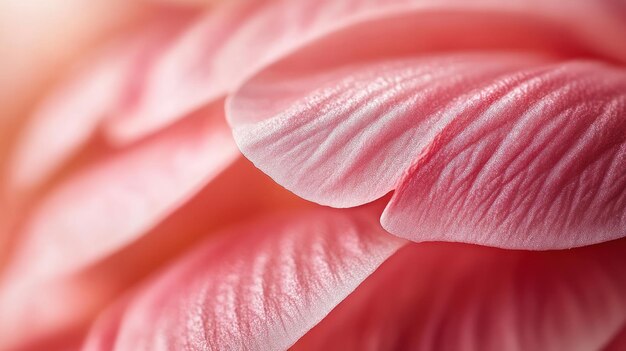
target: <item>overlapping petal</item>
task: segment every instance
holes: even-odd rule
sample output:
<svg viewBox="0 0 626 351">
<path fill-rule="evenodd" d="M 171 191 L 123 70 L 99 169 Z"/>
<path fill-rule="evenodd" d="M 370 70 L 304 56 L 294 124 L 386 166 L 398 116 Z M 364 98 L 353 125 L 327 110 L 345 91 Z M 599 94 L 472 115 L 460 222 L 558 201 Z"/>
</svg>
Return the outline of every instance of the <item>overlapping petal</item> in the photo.
<svg viewBox="0 0 626 351">
<path fill-rule="evenodd" d="M 32 117 L 24 129 L 13 156 L 13 163 L 11 169 L 11 186 L 30 190 L 44 181 L 93 137 L 103 120 L 121 111 L 126 104 L 132 103 L 138 92 L 137 81 L 141 80 L 144 69 L 182 28 L 188 20 L 188 15 L 176 15 L 150 24 L 93 55 L 65 83 L 61 85 L 36 108 Z"/>
<path fill-rule="evenodd" d="M 42 309 L 44 317 L 32 329 L 41 333 L 86 322 L 105 302 L 168 255 L 153 254 L 171 242 L 173 253 L 191 244 L 186 238 L 179 242 L 171 234 L 198 226 L 198 202 L 232 220 L 227 204 L 238 201 L 241 219 L 256 205 L 244 196 L 231 200 L 229 191 L 208 192 L 188 210 L 185 202 L 236 160 L 238 154 L 221 111 L 221 97 L 237 90 L 228 105 L 230 122 L 241 151 L 281 184 L 304 198 L 338 207 L 355 207 L 395 191 L 382 217 L 382 227 L 414 241 L 463 241 L 507 248 L 544 249 L 578 247 L 626 236 L 626 49 L 619 39 L 626 30 L 608 1 L 577 1 L 564 11 L 559 1 L 242 1 L 216 7 L 208 16 L 160 30 L 121 51 L 121 56 L 104 57 L 101 69 L 88 73 L 50 102 L 24 139 L 14 179 L 29 187 L 45 178 L 103 126 L 107 139 L 121 147 L 55 185 L 25 223 L 12 278 L 30 280 L 24 289 L 37 298 L 24 310 L 28 296 L 16 288 L 8 299 L 0 293 L 0 309 L 23 316 L 19 330 L 31 316 L 22 313 Z M 227 233 L 221 241 L 209 241 L 98 324 L 86 347 L 88 349 L 287 348 L 338 303 L 403 242 L 387 236 L 375 220 L 383 207 L 325 211 L 274 220 Z M 563 338 L 528 335 L 481 340 L 465 333 L 459 339 L 478 349 L 519 344 L 560 348 L 559 342 L 575 340 L 585 314 L 594 318 L 586 341 L 570 346 L 605 346 L 623 325 L 622 276 L 614 272 L 621 243 L 577 251 L 576 259 L 564 253 L 515 253 L 513 263 L 496 249 L 458 250 L 447 247 L 436 255 L 456 254 L 433 296 L 410 283 L 398 289 L 419 295 L 406 302 L 400 294 L 399 303 L 414 306 L 429 298 L 459 308 L 464 323 L 475 318 L 489 293 L 513 298 L 487 310 L 502 308 L 507 322 L 520 314 L 518 300 L 546 301 L 549 311 L 560 316 L 572 310 L 574 323 L 559 320 L 544 323 L 548 330 Z M 548 288 L 566 303 L 553 304 L 543 293 L 511 294 L 511 285 L 465 284 L 476 272 L 492 269 L 500 284 L 523 264 L 529 271 L 562 278 Z M 451 314 L 445 307 L 425 310 L 435 317 L 419 324 L 420 345 L 447 347 L 437 323 Z M 324 329 L 339 319 L 351 324 L 357 313 L 343 306 L 313 333 L 333 340 L 333 331 Z M 345 305 L 362 307 L 380 296 L 378 283 L 370 283 Z M 436 265 L 438 258 L 404 253 L 390 265 Z M 373 345 L 399 345 L 400 337 L 375 328 Z M 589 293 L 608 301 L 605 306 L 580 302 Z M 128 275 L 113 273 L 127 262 L 138 265 Z M 62 138 L 46 138 L 59 125 L 67 126 Z M 521 286 L 541 287 L 543 283 L 521 276 Z M 587 290 L 576 285 L 585 277 L 599 288 Z M 49 296 L 33 294 L 33 287 L 50 286 Z M 558 267 L 546 272 L 534 268 L 537 261 Z M 457 289 L 468 287 L 476 295 L 456 296 Z M 488 333 L 507 324 L 486 323 Z M 581 277 L 573 277 L 571 266 L 580 267 Z M 299 346 L 319 345 L 308 337 Z M 79 280 L 73 273 L 92 268 Z M 51 158 L 37 152 L 50 147 Z M 398 308 L 379 314 L 397 316 Z M 117 277 L 93 278 L 95 272 Z M 174 39 L 182 26 L 189 26 L 180 37 Z M 462 334 L 453 326 L 443 332 Z"/>
<path fill-rule="evenodd" d="M 130 300 L 121 316 L 115 314 L 93 331 L 87 345 L 98 351 L 100 345 L 114 345 L 115 350 L 247 349 L 284 349 L 292 344 L 322 318 L 388 257 L 402 245 L 403 241 L 386 234 L 376 220 L 377 209 L 367 207 L 351 210 L 335 210 L 321 209 L 283 217 L 277 217 L 236 229 L 224 235 L 223 240 L 206 242 L 154 281 L 146 285 Z M 104 340 L 100 334 L 115 335 L 114 342 Z M 120 323 L 112 327 L 109 323 Z"/>
<path fill-rule="evenodd" d="M 221 105 L 217 104 L 170 129 L 129 149 L 109 155 L 104 159 L 71 176 L 45 197 L 25 224 L 14 270 L 33 279 L 43 276 L 48 277 L 87 265 L 136 239 L 179 206 L 239 156 L 223 116 Z"/>
<path fill-rule="evenodd" d="M 456 116 L 460 108 L 448 114 L 446 108 L 456 100 L 462 103 L 496 79 L 511 80 L 508 76 L 513 72 L 528 69 L 539 63 L 549 62 L 549 58 L 511 54 L 466 54 L 462 55 L 442 55 L 350 65 L 330 71 L 314 72 L 276 79 L 274 74 L 268 79 L 251 80 L 231 101 L 229 115 L 236 140 L 243 153 L 254 161 L 256 165 L 282 185 L 309 200 L 337 207 L 351 207 L 377 199 L 392 190 L 418 157 Z"/>
<path fill-rule="evenodd" d="M 610 340 L 610 342 L 605 345 L 606 346 L 601 349 L 604 351 L 618 351 L 623 349 L 626 348 L 626 323 L 624 323 L 624 325 L 620 331 Z"/>
<path fill-rule="evenodd" d="M 626 234 L 626 118 L 626 70 L 599 61 L 571 60 L 564 61 L 536 54 L 490 52 L 478 54 L 441 54 L 314 68 L 302 64 L 303 58 L 289 59 L 268 69 L 248 81 L 232 98 L 228 112 L 238 145 L 245 155 L 280 184 L 309 200 L 338 207 L 354 206 L 373 200 L 392 190 L 394 195 L 382 218 L 384 227 L 395 234 L 417 241 L 445 240 L 485 244 L 499 247 L 544 249 L 580 246 L 622 237 Z"/>
<path fill-rule="evenodd" d="M 20 351 L 25 343 L 34 344 L 34 351 L 49 346 L 58 339 L 64 339 L 66 335 L 74 336 L 85 328 L 106 305 L 159 267 L 171 262 L 173 258 L 184 253 L 203 239 L 222 228 L 255 216 L 262 216 L 281 211 L 292 211 L 313 206 L 280 187 L 250 164 L 247 160 L 240 158 L 214 178 L 195 195 L 161 221 L 153 228 L 147 229 L 131 241 L 109 253 L 101 252 L 99 256 L 91 256 L 91 264 L 76 259 L 85 255 L 77 247 L 56 245 L 57 253 L 75 266 L 67 266 L 65 271 L 54 269 L 49 273 L 58 273 L 53 276 L 40 276 L 28 266 L 13 266 L 12 275 L 4 278 L 0 287 L 0 343 L 0 349 L 14 350 L 9 346 L 15 346 Z M 106 243 L 107 237 L 90 237 L 91 245 L 97 247 L 100 239 Z"/>
<path fill-rule="evenodd" d="M 505 247 L 542 249 L 576 247 L 619 238 L 626 235 L 626 98 L 626 71 L 597 63 L 571 62 L 551 66 L 496 82 L 451 107 L 447 112 L 458 115 L 420 157 L 397 186 L 395 195 L 382 217 L 383 226 L 390 231 L 418 241 L 440 240 L 470 242 Z"/>
<path fill-rule="evenodd" d="M 489 45 L 500 45 L 502 41 L 519 46 L 539 46 L 568 51 L 575 50 L 606 55 L 615 59 L 626 60 L 626 50 L 614 36 L 605 36 L 605 32 L 626 31 L 625 27 L 602 1 L 578 1 L 564 12 L 559 1 L 516 1 L 506 2 L 490 0 L 460 1 L 456 0 L 330 1 L 272 1 L 260 0 L 226 2 L 192 25 L 150 68 L 142 84 L 145 88 L 138 100 L 137 104 L 108 124 L 110 135 L 118 141 L 133 140 L 168 124 L 204 104 L 229 92 L 260 69 L 302 46 L 336 32 L 367 26 L 373 21 L 378 43 L 390 47 L 397 44 L 427 48 L 449 46 L 453 43 L 464 46 L 476 41 Z M 350 50 L 358 50 L 355 39 L 351 37 Z M 591 18 L 584 27 L 577 25 L 582 18 Z M 379 49 L 379 54 L 390 55 L 392 51 Z M 508 31 L 496 31 L 497 27 L 505 27 Z M 571 42 L 576 42 L 581 47 L 572 47 Z M 322 64 L 317 56 L 316 65 Z"/>
<path fill-rule="evenodd" d="M 626 276 L 624 272 L 626 241 L 622 240 L 565 251 L 544 252 L 512 251 L 466 245 L 439 243 L 411 244 L 397 252 L 322 321 L 295 345 L 294 350 L 581 350 L 601 350 L 614 338 L 626 321 Z"/>
</svg>

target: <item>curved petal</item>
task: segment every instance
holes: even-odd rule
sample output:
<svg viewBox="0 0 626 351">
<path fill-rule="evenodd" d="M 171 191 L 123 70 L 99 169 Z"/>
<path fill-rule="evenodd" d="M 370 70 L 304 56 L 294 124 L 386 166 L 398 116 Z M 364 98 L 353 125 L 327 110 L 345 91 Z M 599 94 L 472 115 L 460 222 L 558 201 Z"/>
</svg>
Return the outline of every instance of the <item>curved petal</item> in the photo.
<svg viewBox="0 0 626 351">
<path fill-rule="evenodd" d="M 626 237 L 626 105 L 626 70 L 589 62 L 570 62 L 547 67 L 538 75 L 524 74 L 511 85 L 497 82 L 451 107 L 457 116 L 418 159 L 396 188 L 395 194 L 382 216 L 383 226 L 389 231 L 416 241 L 444 240 L 485 244 L 498 247 L 544 249 L 576 247 Z"/>
<path fill-rule="evenodd" d="M 379 210 L 377 206 L 344 211 L 323 209 L 270 219 L 233 230 L 218 241 L 207 241 L 137 293 L 127 306 L 121 318 L 110 318 L 112 323 L 119 322 L 115 343 L 116 350 L 250 349 L 285 349 L 319 321 L 379 265 L 402 245 L 403 241 L 385 233 L 375 219 Z M 100 335 L 101 331 L 112 335 L 110 325 L 102 322 L 88 340 L 87 345 L 107 345 Z"/>
<path fill-rule="evenodd" d="M 151 229 L 144 232 L 132 242 L 103 257 L 92 257 L 93 265 L 68 267 L 72 271 L 46 279 L 28 276 L 35 273 L 26 267 L 21 271 L 15 269 L 13 279 L 4 279 L 0 288 L 0 350 L 11 349 L 8 345 L 22 345 L 26 343 L 47 346 L 60 335 L 75 334 L 77 330 L 83 330 L 105 306 L 160 267 L 164 266 L 221 228 L 239 223 L 252 215 L 261 216 L 281 211 L 309 208 L 315 205 L 301 199 L 282 188 L 254 167 L 245 158 L 240 158 L 213 179 L 200 191 Z M 81 253 L 72 245 L 56 245 L 59 255 L 78 265 L 86 263 L 78 260 L 75 256 L 81 257 Z M 107 238 L 91 237 L 92 246 L 97 247 L 100 239 L 106 242 Z"/>
<path fill-rule="evenodd" d="M 108 285 L 87 284 L 62 278 L 35 285 L 31 285 L 13 281 L 9 284 L 3 284 L 0 294 L 0 311 L 2 315 L 0 322 L 0 349 L 13 351 L 50 349 L 54 350 L 55 344 L 61 346 L 68 342 L 75 346 L 80 344 L 85 333 L 85 326 L 100 307 L 100 299 L 102 294 L 107 294 Z"/>
<path fill-rule="evenodd" d="M 565 251 L 545 252 L 512 251 L 465 245 L 440 243 L 412 244 L 397 252 L 322 321 L 294 345 L 294 350 L 538 350 L 600 350 L 626 322 L 626 274 L 623 269 L 626 259 L 626 239 L 595 246 Z"/>
<path fill-rule="evenodd" d="M 85 340 L 82 346 L 82 351 L 110 351 L 114 350 L 116 341 L 119 331 L 119 326 L 123 318 L 126 309 L 131 300 L 129 295 L 122 298 L 100 315 L 96 321 L 92 325 L 88 336 Z"/>
<path fill-rule="evenodd" d="M 228 81 L 218 81 L 213 70 L 216 52 L 229 40 L 232 33 L 266 1 L 245 1 L 223 2 L 227 4 L 212 10 L 201 18 L 189 24 L 185 31 L 145 69 L 145 73 L 140 83 L 141 89 L 137 93 L 136 100 L 117 115 L 110 117 L 105 125 L 107 133 L 115 143 L 121 144 L 138 139 L 184 116 L 205 105 L 223 97 L 226 91 L 225 85 L 229 84 L 235 77 L 228 77 Z"/>
<path fill-rule="evenodd" d="M 604 351 L 618 351 L 626 349 L 626 322 L 625 322 L 621 330 L 613 336 L 609 343 L 608 343 L 601 349 Z"/>
<path fill-rule="evenodd" d="M 382 220 L 385 228 L 393 233 L 415 241 L 445 240 L 485 244 L 499 247 L 545 249 L 578 246 L 609 240 L 626 235 L 626 120 L 626 70 L 593 61 L 569 61 L 553 63 L 549 58 L 522 53 L 446 54 L 346 65 L 327 70 L 299 69 L 277 65 L 247 82 L 230 101 L 228 112 L 236 141 L 244 154 L 280 184 L 306 199 L 336 207 L 350 207 L 371 201 L 392 190 L 396 190 Z"/>
<path fill-rule="evenodd" d="M 420 153 L 428 147 L 440 131 L 454 116 L 442 116 L 441 111 L 454 99 L 463 101 L 464 97 L 495 80 L 504 79 L 512 72 L 529 68 L 545 60 L 540 57 L 511 54 L 466 54 L 462 55 L 437 56 L 349 65 L 335 70 L 269 80 L 253 80 L 233 97 L 228 111 L 236 141 L 243 153 L 272 178 L 305 199 L 337 207 L 352 207 L 375 200 L 392 190 Z"/>
<path fill-rule="evenodd" d="M 37 109 L 23 132 L 13 156 L 13 163 L 10 169 L 12 186 L 23 188 L 31 188 L 38 185 L 91 138 L 103 119 L 118 112 L 135 95 L 133 83 L 141 78 L 142 69 L 168 42 L 181 28 L 182 18 L 175 17 L 153 24 L 136 33 L 125 38 L 98 53 L 85 62 L 76 73 L 54 91 Z"/>
<path fill-rule="evenodd" d="M 0 72 L 0 117 L 0 164 L 3 178 L 7 169 L 6 159 L 15 140 L 16 131 L 24 124 L 25 117 L 44 90 L 48 88 L 51 81 L 57 79 L 61 72 L 66 71 L 73 61 L 95 44 L 110 37 L 122 29 L 143 22 L 146 13 L 150 12 L 157 6 L 144 3 L 112 0 L 96 0 L 87 2 L 72 0 L 65 1 L 61 7 L 58 3 L 45 3 L 33 1 L 13 1 L 9 0 L 0 2 L 0 22 L 2 26 L 0 34 L 0 55 L 1 59 Z"/>
<path fill-rule="evenodd" d="M 20 235 L 21 240 L 14 263 L 10 268 L 17 275 L 36 280 L 74 271 L 86 266 L 135 240 L 173 211 L 238 158 L 239 154 L 223 115 L 221 104 L 217 104 L 169 129 L 139 144 L 112 154 L 67 178 L 47 195 L 28 218 Z"/>
<path fill-rule="evenodd" d="M 626 33 L 626 27 L 601 1 L 579 1 L 564 12 L 560 1 L 509 1 L 483 0 L 471 1 L 451 0 L 317 1 L 262 0 L 225 2 L 195 24 L 151 67 L 138 103 L 123 114 L 111 120 L 108 126 L 109 134 L 119 142 L 133 140 L 160 128 L 204 104 L 227 93 L 257 71 L 307 43 L 335 32 L 354 27 L 368 27 L 370 22 L 375 22 L 377 41 L 362 41 L 378 47 L 384 42 L 386 47 L 397 44 L 419 46 L 424 50 L 445 46 L 467 47 L 474 40 L 485 45 L 501 45 L 501 40 L 515 46 L 542 47 L 563 50 L 576 49 L 626 61 L 626 50 L 617 38 Z M 484 33 L 501 33 L 492 27 L 491 22 L 496 27 L 507 27 L 497 38 L 486 37 Z M 355 41 L 351 37 L 349 48 L 355 51 Z M 389 55 L 388 49 L 375 51 Z M 578 25 L 584 19 L 587 26 Z M 424 39 L 425 45 L 416 44 Z"/>
</svg>

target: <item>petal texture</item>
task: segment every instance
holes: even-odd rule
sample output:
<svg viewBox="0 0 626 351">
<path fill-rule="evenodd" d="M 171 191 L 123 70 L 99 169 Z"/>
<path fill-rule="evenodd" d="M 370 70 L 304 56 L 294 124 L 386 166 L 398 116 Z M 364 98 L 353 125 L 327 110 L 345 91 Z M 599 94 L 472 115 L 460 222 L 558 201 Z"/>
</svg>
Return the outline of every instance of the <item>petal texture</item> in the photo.
<svg viewBox="0 0 626 351">
<path fill-rule="evenodd" d="M 12 185 L 21 188 L 29 188 L 38 185 L 55 171 L 94 135 L 103 120 L 119 112 L 125 104 L 131 103 L 137 93 L 135 84 L 143 74 L 142 70 L 181 28 L 185 18 L 173 16 L 173 18 L 150 25 L 102 50 L 88 59 L 74 74 L 61 85 L 37 107 L 33 116 L 25 128 L 14 153 L 11 178 Z"/>
<path fill-rule="evenodd" d="M 626 125 L 626 71 L 600 62 L 575 60 L 562 62 L 535 54 L 505 53 L 435 55 L 343 65 L 319 71 L 295 69 L 278 65 L 248 81 L 230 101 L 228 113 L 237 143 L 244 154 L 280 184 L 306 199 L 336 207 L 349 207 L 369 202 L 392 190 L 394 195 L 382 218 L 383 226 L 391 232 L 415 241 L 446 240 L 485 244 L 502 247 L 545 249 L 579 246 L 621 237 L 626 234 Z"/>
<path fill-rule="evenodd" d="M 622 240 L 567 251 L 539 252 L 517 251 L 444 243 L 412 244 L 397 252 L 322 321 L 295 345 L 294 350 L 532 350 L 599 350 L 611 340 L 626 320 L 626 276 L 624 272 L 626 241 Z"/>
<path fill-rule="evenodd" d="M 72 175 L 45 197 L 25 223 L 18 255 L 12 269 L 17 275 L 37 279 L 77 270 L 130 243 L 142 235 L 197 192 L 211 179 L 228 167 L 239 155 L 223 116 L 220 105 L 216 104 L 179 124 L 139 144 L 112 154 Z"/>
<path fill-rule="evenodd" d="M 626 322 L 625 324 L 622 328 L 610 341 L 604 348 L 601 349 L 604 351 L 617 351 L 622 350 L 626 348 Z"/>
<path fill-rule="evenodd" d="M 96 254 L 88 260 L 93 263 L 85 267 L 83 248 L 71 243 L 51 245 L 57 257 L 64 257 L 68 265 L 63 272 L 57 267 L 51 268 L 49 274 L 58 273 L 54 276 L 41 276 L 42 272 L 23 265 L 13 272 L 16 274 L 0 283 L 0 350 L 13 349 L 6 345 L 21 345 L 32 342 L 48 346 L 51 340 L 67 334 L 73 334 L 78 330 L 83 332 L 101 310 L 126 291 L 160 267 L 169 263 L 221 228 L 241 222 L 252 215 L 261 216 L 280 211 L 308 208 L 316 205 L 305 201 L 282 188 L 240 156 L 236 161 L 208 183 L 196 194 L 173 212 L 158 222 L 154 228 L 147 229 L 128 243 L 113 248 L 111 252 L 91 252 Z M 90 247 L 98 247 L 99 242 L 109 243 L 108 236 L 94 237 L 89 238 Z M 25 257 L 35 261 L 37 257 Z"/>
<path fill-rule="evenodd" d="M 276 218 L 225 233 L 222 240 L 206 242 L 157 279 L 141 289 L 129 303 L 121 317 L 113 316 L 108 321 L 119 324 L 117 332 L 112 332 L 110 324 L 100 323 L 86 343 L 95 347 L 108 344 L 99 333 L 116 334 L 115 350 L 247 349 L 254 350 L 279 350 L 287 348 L 322 318 L 404 242 L 385 233 L 375 219 L 378 209 L 362 208 L 353 210 L 321 210 L 280 218 Z"/>
<path fill-rule="evenodd" d="M 437 138 L 426 153 L 420 157 L 397 188 L 395 195 L 382 217 L 383 226 L 392 232 L 420 241 L 438 240 L 471 242 L 504 247 L 541 249 L 575 247 L 623 237 L 626 233 L 626 90 L 626 71 L 594 63 L 572 62 L 547 67 L 538 72 L 526 73 L 497 82 L 467 97 L 466 101 L 454 103 L 450 110 L 458 116 Z"/>
<path fill-rule="evenodd" d="M 486 46 L 542 47 L 560 51 L 593 53 L 619 60 L 626 60 L 626 51 L 616 35 L 605 35 L 613 32 L 626 33 L 626 28 L 602 1 L 578 1 L 564 12 L 559 1 L 517 1 L 475 0 L 471 1 L 451 0 L 380 0 L 318 1 L 260 0 L 226 2 L 195 22 L 157 59 L 146 68 L 147 73 L 141 83 L 143 89 L 135 104 L 108 123 L 109 135 L 119 142 L 137 139 L 164 126 L 209 102 L 230 92 L 257 71 L 310 42 L 336 32 L 356 27 L 370 26 L 378 31 L 376 40 L 363 42 L 376 46 L 389 41 L 385 46 L 403 45 L 418 46 L 423 50 L 449 46 L 466 47 L 478 42 Z M 587 26 L 577 25 L 585 18 Z M 508 28 L 502 32 L 491 27 Z M 391 54 L 389 50 L 379 50 L 380 53 Z M 354 48 L 353 36 L 349 47 Z"/>
</svg>

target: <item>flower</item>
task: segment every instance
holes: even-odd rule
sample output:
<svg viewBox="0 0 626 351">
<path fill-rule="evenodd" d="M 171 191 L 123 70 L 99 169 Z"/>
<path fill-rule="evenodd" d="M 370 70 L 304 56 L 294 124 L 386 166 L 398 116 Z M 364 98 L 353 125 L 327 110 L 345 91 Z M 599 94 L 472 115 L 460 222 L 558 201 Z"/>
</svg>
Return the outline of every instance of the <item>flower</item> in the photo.
<svg viewBox="0 0 626 351">
<path fill-rule="evenodd" d="M 239 1 L 189 8 L 159 4 L 133 28 L 93 53 L 35 109 L 13 149 L 7 177 L 7 207 L 25 215 L 5 219 L 15 242 L 0 284 L 0 347 L 36 349 L 71 346 L 87 350 L 321 349 L 422 350 L 590 350 L 623 348 L 626 332 L 626 238 L 626 45 L 626 10 L 615 1 L 577 0 L 565 9 L 559 1 L 438 0 L 320 1 Z"/>
</svg>

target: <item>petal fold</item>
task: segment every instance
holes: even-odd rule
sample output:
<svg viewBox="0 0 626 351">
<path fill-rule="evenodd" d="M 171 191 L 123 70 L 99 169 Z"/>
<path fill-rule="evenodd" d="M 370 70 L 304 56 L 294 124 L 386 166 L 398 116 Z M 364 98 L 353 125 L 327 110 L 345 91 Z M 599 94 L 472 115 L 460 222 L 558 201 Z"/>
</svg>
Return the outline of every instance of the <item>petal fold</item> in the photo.
<svg viewBox="0 0 626 351">
<path fill-rule="evenodd" d="M 530 47 L 563 52 L 569 55 L 594 55 L 605 56 L 615 60 L 626 61 L 626 50 L 617 38 L 626 33 L 626 27 L 603 2 L 589 0 L 579 1 L 564 12 L 560 1 L 517 1 L 505 2 L 494 0 L 461 1 L 457 0 L 378 0 L 374 1 L 356 0 L 335 2 L 308 0 L 295 2 L 287 0 L 225 1 L 194 23 L 155 61 L 149 65 L 137 103 L 107 123 L 108 134 L 118 142 L 122 143 L 142 137 L 231 92 L 249 77 L 287 55 L 320 39 L 341 32 L 355 33 L 370 28 L 367 38 L 358 39 L 363 35 L 342 36 L 342 46 L 358 52 L 362 43 L 375 48 L 370 50 L 387 55 L 393 54 L 395 45 L 406 46 L 423 51 L 474 47 Z M 577 25 L 584 19 L 587 26 Z"/>
<path fill-rule="evenodd" d="M 44 197 L 26 220 L 20 235 L 18 253 L 11 268 L 15 275 L 37 280 L 75 272 L 136 240 L 180 206 L 239 157 L 239 153 L 232 140 L 231 134 L 223 115 L 221 104 L 215 104 L 169 129 L 133 146 L 107 154 L 104 158 L 71 175 Z"/>
<path fill-rule="evenodd" d="M 134 84 L 141 79 L 142 70 L 167 44 L 181 29 L 187 16 L 172 16 L 172 18 L 147 25 L 135 33 L 117 41 L 86 58 L 81 66 L 64 82 L 57 87 L 37 108 L 23 132 L 13 156 L 11 180 L 12 185 L 21 189 L 30 189 L 42 183 L 48 177 L 59 168 L 93 137 L 103 121 L 122 110 L 125 104 L 131 103 L 137 88 Z"/>
<path fill-rule="evenodd" d="M 538 252 L 506 250 L 448 243 L 427 243 L 407 245 L 388 260 L 319 324 L 295 344 L 292 350 L 495 350 L 600 350 L 615 336 L 626 320 L 626 275 L 622 267 L 626 264 L 626 240 L 621 240 L 565 251 Z M 619 346 L 616 339 L 612 347 Z"/>
<path fill-rule="evenodd" d="M 308 69 L 278 65 L 252 78 L 231 99 L 227 110 L 238 146 L 257 166 L 280 184 L 308 200 L 337 207 L 349 207 L 369 202 L 395 189 L 393 197 L 382 218 L 383 225 L 388 231 L 414 241 L 456 241 L 510 248 L 549 249 L 581 246 L 626 236 L 626 118 L 626 69 L 596 61 L 578 60 L 563 61 L 539 54 L 491 53 L 441 54 L 340 65 L 334 68 Z"/>
<path fill-rule="evenodd" d="M 368 207 L 350 210 L 322 209 L 269 219 L 225 232 L 220 240 L 207 241 L 153 281 L 144 286 L 128 303 L 121 317 L 114 311 L 107 321 L 97 324 L 87 342 L 91 350 L 99 350 L 98 345 L 114 344 L 116 350 L 248 349 L 253 350 L 278 350 L 287 348 L 320 320 L 404 242 L 384 232 L 376 220 L 379 208 Z M 104 340 L 100 332 L 115 336 L 114 342 Z M 114 327 L 107 323 L 120 323 Z"/>
<path fill-rule="evenodd" d="M 548 249 L 577 247 L 620 238 L 626 235 L 626 92 L 626 70 L 591 62 L 574 61 L 550 66 L 499 81 L 456 102 L 446 112 L 456 114 L 456 118 L 439 134 L 428 151 L 417 160 L 396 188 L 394 196 L 382 216 L 383 226 L 389 231 L 416 241 L 440 240 L 466 242 L 508 248 Z"/>
</svg>

